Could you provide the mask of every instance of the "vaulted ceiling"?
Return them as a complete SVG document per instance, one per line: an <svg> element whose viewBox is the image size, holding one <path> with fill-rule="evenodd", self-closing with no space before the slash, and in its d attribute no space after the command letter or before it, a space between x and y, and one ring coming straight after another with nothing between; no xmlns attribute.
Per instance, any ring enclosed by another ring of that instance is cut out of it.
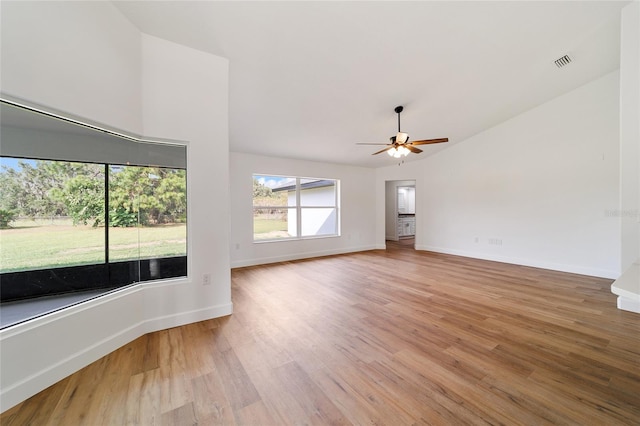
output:
<svg viewBox="0 0 640 426"><path fill-rule="evenodd" d="M355 145L359 142L385 142L398 130L394 106L403 105L402 128L414 139L449 137L450 143L424 147L425 153L408 156L409 161L423 158L586 83L619 67L620 9L630 2L598 1L410 2L321 2L115 1L114 5L143 32L229 59L230 151L376 167L398 162L386 155L371 156L377 147ZM567 53L573 59L569 65L558 69L553 61Z"/></svg>

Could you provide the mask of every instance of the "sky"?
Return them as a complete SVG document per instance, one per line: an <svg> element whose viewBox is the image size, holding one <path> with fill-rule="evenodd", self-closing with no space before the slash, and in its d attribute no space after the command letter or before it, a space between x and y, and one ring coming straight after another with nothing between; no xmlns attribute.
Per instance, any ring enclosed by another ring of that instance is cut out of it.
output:
<svg viewBox="0 0 640 426"><path fill-rule="evenodd" d="M0 157L0 167L0 173L4 172L4 167L1 167L1 166L5 166L9 168L11 168L15 170L19 170L20 168L18 164L19 161L29 163L35 166L36 162L35 160L21 159L17 158L5 157Z"/></svg>
<svg viewBox="0 0 640 426"><path fill-rule="evenodd" d="M254 178L258 180L258 182L270 188L273 188L288 183L295 183L295 178L278 176L254 175Z"/></svg>

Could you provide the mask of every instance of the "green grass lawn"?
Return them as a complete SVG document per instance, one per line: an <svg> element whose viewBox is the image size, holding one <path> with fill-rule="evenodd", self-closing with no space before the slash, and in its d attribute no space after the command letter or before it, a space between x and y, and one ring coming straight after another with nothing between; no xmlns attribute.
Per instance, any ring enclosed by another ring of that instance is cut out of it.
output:
<svg viewBox="0 0 640 426"><path fill-rule="evenodd" d="M29 224L20 224L14 228L0 230L0 272L6 272L99 263L104 263L104 250L105 232L104 228L93 228L89 226L58 225L52 226L26 226ZM186 254L186 224L176 224L151 227L133 228L111 228L109 233L110 245L109 257L111 261L156 257L164 257Z"/></svg>
<svg viewBox="0 0 640 426"><path fill-rule="evenodd" d="M287 220L269 219L264 219L254 218L254 234L259 234L266 233L274 231L287 231Z"/></svg>
<svg viewBox="0 0 640 426"><path fill-rule="evenodd" d="M267 219L258 217L254 217L254 240L285 238L290 236L288 233L288 224L286 220L274 219Z"/></svg>

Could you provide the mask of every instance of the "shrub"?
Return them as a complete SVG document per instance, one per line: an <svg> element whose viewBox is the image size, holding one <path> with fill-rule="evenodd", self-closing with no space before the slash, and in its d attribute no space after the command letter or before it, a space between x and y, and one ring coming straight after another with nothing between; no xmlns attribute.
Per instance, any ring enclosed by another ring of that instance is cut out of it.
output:
<svg viewBox="0 0 640 426"><path fill-rule="evenodd" d="M14 220L16 216L14 212L8 210L0 209L0 229L5 229L9 228L9 223Z"/></svg>
<svg viewBox="0 0 640 426"><path fill-rule="evenodd" d="M138 225L138 215L135 213L129 211L123 207L119 206L114 210L110 212L109 217L110 226L117 227L130 227Z"/></svg>

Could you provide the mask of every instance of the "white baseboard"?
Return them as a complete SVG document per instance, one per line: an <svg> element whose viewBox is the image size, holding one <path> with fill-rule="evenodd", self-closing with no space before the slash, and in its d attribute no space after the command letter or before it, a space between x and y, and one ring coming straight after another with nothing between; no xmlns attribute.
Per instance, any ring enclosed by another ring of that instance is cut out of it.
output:
<svg viewBox="0 0 640 426"><path fill-rule="evenodd" d="M233 306L232 302L227 304L214 306L192 311L179 313L156 318L144 322L144 333L141 335L152 332L180 326L193 323L221 317L233 314Z"/></svg>
<svg viewBox="0 0 640 426"><path fill-rule="evenodd" d="M624 310L637 313L640 313L640 259L639 259L623 272L621 276L611 285L611 291L618 296L617 301L617 305L618 309Z"/></svg>
<svg viewBox="0 0 640 426"><path fill-rule="evenodd" d="M230 315L234 306L230 303L143 320L94 343L38 371L33 372L23 379L3 387L0 393L0 412L3 412L108 354L147 333L223 316ZM36 332L38 327L75 314L79 314L83 311L91 308L90 304L74 306L66 312L60 312L40 318L32 324L28 324L21 331L19 326L4 334L3 338L9 338L23 333ZM94 304L108 303L112 300L139 292L141 287L124 290L124 294L114 295L103 300L96 299Z"/></svg>
<svg viewBox="0 0 640 426"><path fill-rule="evenodd" d="M636 313L640 313L640 301L626 298L619 296L617 298L617 307L618 309L632 312Z"/></svg>
<svg viewBox="0 0 640 426"><path fill-rule="evenodd" d="M569 265L565 264L512 257L467 251L463 250L451 249L439 247L421 245L416 247L416 250L431 251L439 253L448 254L472 258L499 262L564 272L611 279L615 279L620 275L619 271L587 267L576 265Z"/></svg>
<svg viewBox="0 0 640 426"><path fill-rule="evenodd" d="M251 259L231 261L231 268L237 268L281 262L282 262L327 256L334 255L351 253L372 250L380 248L375 245L369 245L365 246L353 247L348 248L319 251L296 253L291 253L284 255Z"/></svg>
<svg viewBox="0 0 640 426"><path fill-rule="evenodd" d="M83 350L30 375L20 381L2 389L0 395L1 404L0 409L3 412L72 374L120 347L134 340L144 334L139 332L140 323L96 343Z"/></svg>

